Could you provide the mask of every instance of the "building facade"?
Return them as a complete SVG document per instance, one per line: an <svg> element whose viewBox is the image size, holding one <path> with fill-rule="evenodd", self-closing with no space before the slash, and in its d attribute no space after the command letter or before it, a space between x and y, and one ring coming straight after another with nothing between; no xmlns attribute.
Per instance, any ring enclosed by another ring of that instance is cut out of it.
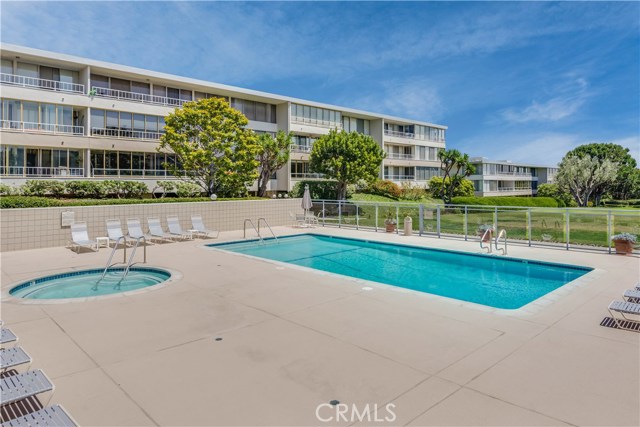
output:
<svg viewBox="0 0 640 427"><path fill-rule="evenodd" d="M289 164L275 174L268 186L269 191L289 191L297 181L323 178L309 170L309 154L316 139L334 129L358 132L369 135L385 150L387 156L380 171L380 177L400 184L425 185L431 176L439 174L438 150L445 148L446 126L388 116L271 94L35 49L3 44L1 55L0 92L0 175L5 183L19 185L30 179L122 179L143 181L152 189L157 180L171 179L162 166L164 162L176 162L172 152L158 153L157 148L164 126L164 116L187 102L209 97L222 97L249 119L249 127L257 132L289 132L294 136Z"/></svg>
<svg viewBox="0 0 640 427"><path fill-rule="evenodd" d="M553 182L558 169L557 167L551 167L519 163L515 163L505 160L494 161L483 157L475 157L470 159L470 161L476 169L476 173L468 177L474 183L475 196L532 196L537 194L537 188L539 184L549 183Z"/></svg>

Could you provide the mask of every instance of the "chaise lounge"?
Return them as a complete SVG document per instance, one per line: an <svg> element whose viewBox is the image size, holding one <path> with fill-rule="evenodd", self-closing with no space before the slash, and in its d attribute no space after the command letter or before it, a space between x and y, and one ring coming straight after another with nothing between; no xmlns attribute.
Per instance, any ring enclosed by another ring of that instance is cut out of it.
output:
<svg viewBox="0 0 640 427"><path fill-rule="evenodd" d="M193 232L198 235L206 238L215 233L215 238L219 237L219 231L215 230L208 230L205 226L202 217L199 215L193 215L191 217Z"/></svg>
<svg viewBox="0 0 640 427"><path fill-rule="evenodd" d="M70 247L75 247L78 254L81 248L87 248L93 251L98 251L98 244L97 240L91 240L88 235L87 224L86 222L78 222L71 225L71 238Z"/></svg>
<svg viewBox="0 0 640 427"><path fill-rule="evenodd" d="M640 316L640 304L626 301L613 301L609 304L608 310L619 329L637 331L636 325L640 324L640 318L636 319L627 317L626 315ZM614 312L618 313L623 317L621 318L617 317ZM629 326L625 325L626 322L632 323Z"/></svg>

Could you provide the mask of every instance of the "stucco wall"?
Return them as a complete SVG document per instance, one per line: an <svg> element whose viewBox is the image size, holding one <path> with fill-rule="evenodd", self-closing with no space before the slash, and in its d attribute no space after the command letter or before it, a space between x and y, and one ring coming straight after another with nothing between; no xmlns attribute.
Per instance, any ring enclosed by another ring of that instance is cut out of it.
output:
<svg viewBox="0 0 640 427"><path fill-rule="evenodd" d="M126 218L139 218L146 232L146 217L160 217L163 227L167 230L166 215L179 215L183 230L191 229L191 214L200 214L207 227L223 231L242 229L245 218L251 218L257 226L257 219L264 216L272 227L290 223L289 212L302 212L300 199L278 199L270 200L230 201L190 203L176 203L131 205L14 209L5 209L0 211L0 252L49 247L65 246L70 238L70 228L61 226L62 211L74 211L76 222L87 222L90 238L106 236L105 220L110 219L120 219L126 234Z"/></svg>

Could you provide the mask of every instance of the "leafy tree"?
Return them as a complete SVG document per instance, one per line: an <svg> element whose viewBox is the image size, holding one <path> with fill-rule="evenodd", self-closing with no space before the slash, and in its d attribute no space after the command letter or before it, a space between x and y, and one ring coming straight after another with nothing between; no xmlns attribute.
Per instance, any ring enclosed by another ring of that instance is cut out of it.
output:
<svg viewBox="0 0 640 427"><path fill-rule="evenodd" d="M259 150L254 132L246 127L248 121L246 117L232 107L222 98L210 98L185 103L181 109L177 109L165 118L165 133L162 135L158 151L171 150L176 156L177 164L167 163L163 166L179 179L199 185L208 195L215 194L233 197L247 193L247 187L256 179L258 163L257 158Z"/></svg>
<svg viewBox="0 0 640 427"><path fill-rule="evenodd" d="M589 199L594 191L599 188L606 187L615 181L616 177L617 164L607 159L601 161L597 158L589 156L588 154L581 157L574 155L568 155L564 157L560 165L556 180L559 186L567 188L574 198L579 207L583 207L587 206Z"/></svg>
<svg viewBox="0 0 640 427"><path fill-rule="evenodd" d="M615 198L621 200L635 199L640 198L640 169L636 168L628 168L624 167L619 169L612 193Z"/></svg>
<svg viewBox="0 0 640 427"><path fill-rule="evenodd" d="M452 199L457 188L461 186L464 179L465 178L475 173L475 167L470 163L468 154L464 154L455 149L449 150L439 150L438 157L441 162L441 169L443 172L443 189L440 196L445 203L451 203Z"/></svg>
<svg viewBox="0 0 640 427"><path fill-rule="evenodd" d="M258 178L258 187L257 196L264 197L266 193L267 184L272 174L285 165L289 159L290 148L292 141L291 135L279 130L274 138L271 134L266 133L259 135L257 142L260 147L258 158L260 165L260 172Z"/></svg>
<svg viewBox="0 0 640 427"><path fill-rule="evenodd" d="M617 144L609 143L591 143L582 145L567 153L565 157L570 156L574 156L583 157L588 155L601 161L608 160L617 164L618 167L615 181L612 183L604 183L597 186L593 189L591 195L594 199L596 205L598 205L601 197L608 192L612 192L615 198L624 199L629 194L628 177L632 175L637 166L636 160L629 154L629 149Z"/></svg>
<svg viewBox="0 0 640 427"><path fill-rule="evenodd" d="M538 186L536 196L539 197L549 197L553 198L557 200L561 203L561 206L570 206L573 201L572 195L558 185L559 184L550 183L546 183Z"/></svg>
<svg viewBox="0 0 640 427"><path fill-rule="evenodd" d="M310 168L313 172L322 173L328 178L336 180L336 187L337 199L341 200L346 198L347 184L356 184L360 179L370 183L377 179L385 153L375 140L369 136L354 132L339 131L334 129L330 133L319 138L314 144L310 156Z"/></svg>
<svg viewBox="0 0 640 427"><path fill-rule="evenodd" d="M443 198L443 195L447 189L450 184L450 178L443 179L442 177L434 176L429 181L429 189L433 196L436 197ZM467 197L474 196L474 186L471 180L466 179L462 179L459 185L455 188L453 193L453 197Z"/></svg>

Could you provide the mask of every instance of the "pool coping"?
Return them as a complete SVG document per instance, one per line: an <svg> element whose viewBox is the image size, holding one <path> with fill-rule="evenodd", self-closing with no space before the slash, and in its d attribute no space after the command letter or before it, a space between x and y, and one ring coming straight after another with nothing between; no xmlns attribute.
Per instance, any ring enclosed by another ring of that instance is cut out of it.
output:
<svg viewBox="0 0 640 427"><path fill-rule="evenodd" d="M409 293L458 306L467 307L475 310L503 315L527 316L536 314L570 293L586 285L606 273L603 269L597 268L535 260L530 260L536 263L583 270L587 270L585 274L541 296L518 308L512 309L499 308L472 302L392 285L384 283L326 271L261 257L255 256L217 248L229 244L259 242L260 239L252 238L199 245L202 249L230 254L302 271L309 271L319 275L344 279L363 285L362 292L367 292L373 289L363 289L367 287L375 289L377 287L394 292ZM363 239L328 235L310 232L306 232L282 236L281 239L310 235L359 241L387 244L395 246L484 257L499 257L499 254L481 254L456 250L424 247L415 245L387 242L380 240ZM499 258L516 262L531 261L525 258L501 257ZM274 240L274 238L261 239L263 240Z"/></svg>
<svg viewBox="0 0 640 427"><path fill-rule="evenodd" d="M19 281L11 284L1 291L2 302L22 304L35 304L39 305L44 304L59 304L74 303L103 300L124 297L128 297L150 292L164 288L182 279L182 273L176 270L164 267L149 265L145 265L137 268L160 270L169 273L170 277L166 280L155 285L149 286L134 290L98 296L71 298L43 299L35 299L16 297L10 294L11 290L16 287L27 282L71 272L78 272L96 270L103 270L103 267L93 268L85 268L66 270L61 272L44 275L40 275Z"/></svg>

